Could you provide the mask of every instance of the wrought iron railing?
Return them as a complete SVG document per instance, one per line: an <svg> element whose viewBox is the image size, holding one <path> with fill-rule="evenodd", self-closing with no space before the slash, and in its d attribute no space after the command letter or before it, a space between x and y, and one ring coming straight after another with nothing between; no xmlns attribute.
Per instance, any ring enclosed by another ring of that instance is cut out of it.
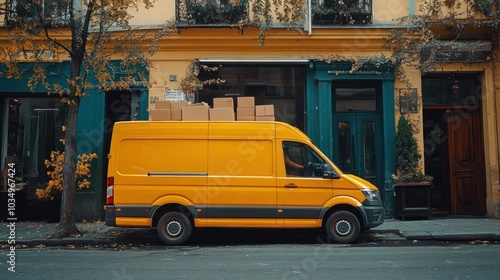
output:
<svg viewBox="0 0 500 280"><path fill-rule="evenodd" d="M372 0L312 0L311 10L312 18L312 25L327 25L350 24L367 24L372 23L373 14L372 9Z"/></svg>
<svg viewBox="0 0 500 280"><path fill-rule="evenodd" d="M241 23L248 19L248 0L176 0L176 20L179 25L233 25Z"/></svg>
<svg viewBox="0 0 500 280"><path fill-rule="evenodd" d="M6 25L9 27L21 26L24 24L28 24L34 26L51 26L49 27L66 26L69 24L69 3L64 0L43 0L39 1L27 0L8 0L6 3L6 8L8 12L6 14Z"/></svg>

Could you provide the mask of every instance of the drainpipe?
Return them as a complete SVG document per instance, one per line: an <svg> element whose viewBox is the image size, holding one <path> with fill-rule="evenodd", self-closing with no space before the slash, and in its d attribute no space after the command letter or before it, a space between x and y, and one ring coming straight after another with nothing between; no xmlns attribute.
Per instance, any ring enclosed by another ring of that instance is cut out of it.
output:
<svg viewBox="0 0 500 280"><path fill-rule="evenodd" d="M307 18L308 24L308 35L311 36L312 34L312 16L311 12L312 12L311 4L311 0L308 0L308 14Z"/></svg>
<svg viewBox="0 0 500 280"><path fill-rule="evenodd" d="M413 21L413 19L415 15L415 0L409 0L409 15L410 23L414 22Z"/></svg>

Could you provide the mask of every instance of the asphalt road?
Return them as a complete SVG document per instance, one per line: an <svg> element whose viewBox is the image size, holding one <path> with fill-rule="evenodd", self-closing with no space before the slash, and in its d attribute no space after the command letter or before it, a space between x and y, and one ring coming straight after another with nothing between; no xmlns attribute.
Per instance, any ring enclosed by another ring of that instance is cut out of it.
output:
<svg viewBox="0 0 500 280"><path fill-rule="evenodd" d="M9 271L9 251L6 247L0 251L0 279L104 279L108 280L157 279L325 279L497 279L500 274L500 245L479 243L471 244L464 243L458 244L441 243L423 244L412 244L388 246L361 246L322 244L215 245L174 247L154 246L104 248L28 248L15 250L15 272Z"/></svg>

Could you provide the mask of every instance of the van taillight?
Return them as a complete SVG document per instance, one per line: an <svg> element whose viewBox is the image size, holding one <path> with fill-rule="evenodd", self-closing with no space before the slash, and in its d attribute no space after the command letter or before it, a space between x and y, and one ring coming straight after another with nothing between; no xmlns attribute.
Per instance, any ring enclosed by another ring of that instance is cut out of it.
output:
<svg viewBox="0 0 500 280"><path fill-rule="evenodd" d="M108 177L107 180L107 185L106 200L106 204L109 205L113 205L114 203L114 177Z"/></svg>

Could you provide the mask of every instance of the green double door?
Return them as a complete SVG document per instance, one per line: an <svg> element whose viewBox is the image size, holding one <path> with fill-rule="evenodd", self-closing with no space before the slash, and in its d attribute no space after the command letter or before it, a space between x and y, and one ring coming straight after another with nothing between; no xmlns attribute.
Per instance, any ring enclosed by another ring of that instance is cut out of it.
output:
<svg viewBox="0 0 500 280"><path fill-rule="evenodd" d="M349 173L354 174L369 181L380 189L382 189L384 180L383 177L383 142L381 122L379 121L380 116L376 113L356 113L336 113L333 118L333 158L338 167L345 173Z"/></svg>

